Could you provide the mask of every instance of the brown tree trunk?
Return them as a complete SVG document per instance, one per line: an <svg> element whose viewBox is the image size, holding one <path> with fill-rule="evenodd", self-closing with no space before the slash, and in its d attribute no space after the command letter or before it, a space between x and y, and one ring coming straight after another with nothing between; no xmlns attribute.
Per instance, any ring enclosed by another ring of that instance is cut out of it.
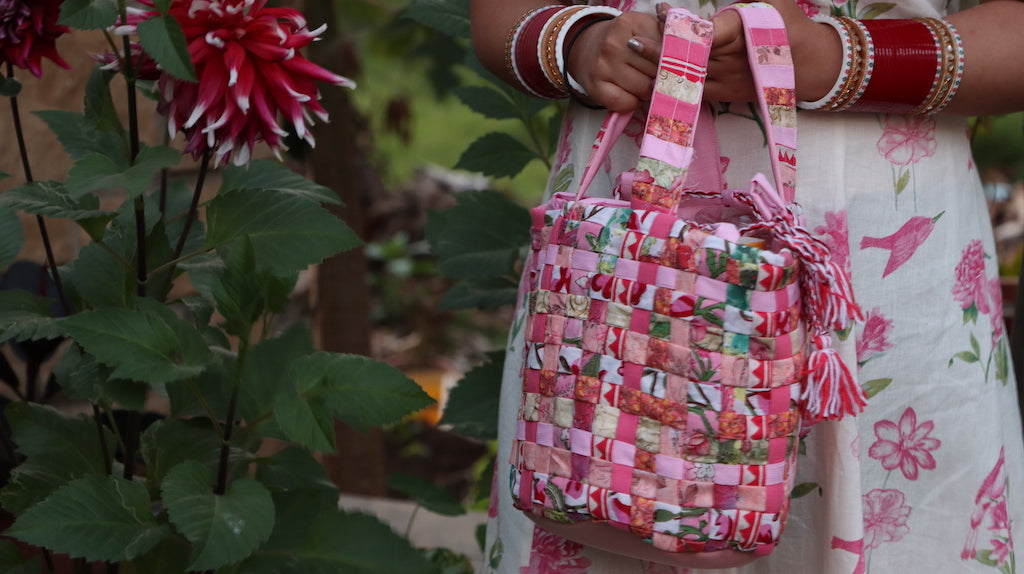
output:
<svg viewBox="0 0 1024 574"><path fill-rule="evenodd" d="M347 90L334 86L321 86L322 104L330 115L331 123L317 125L313 131L317 144L310 157L315 181L334 190L342 201L344 206L331 208L362 238L366 237L365 200L382 187L379 177L370 167L368 146L364 143L370 141L368 123L353 105ZM320 348L327 351L370 355L370 297L364 249L358 247L325 260L319 267L317 288L318 296L316 318ZM323 454L322 460L330 476L342 492L378 496L385 495L385 456L382 432L375 430L366 435L341 422L335 421L336 452ZM348 77L359 74L354 51L338 26L332 0L306 0L304 12L312 28L326 22L328 27L320 42L311 45L310 58L321 66Z"/></svg>

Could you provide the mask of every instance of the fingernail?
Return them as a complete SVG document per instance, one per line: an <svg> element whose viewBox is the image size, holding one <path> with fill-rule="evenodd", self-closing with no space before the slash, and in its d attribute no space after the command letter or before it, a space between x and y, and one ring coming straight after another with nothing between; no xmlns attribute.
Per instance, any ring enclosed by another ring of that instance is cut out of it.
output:
<svg viewBox="0 0 1024 574"><path fill-rule="evenodd" d="M639 53L643 52L644 47L642 42L636 38L630 38L627 42L627 47L633 51Z"/></svg>

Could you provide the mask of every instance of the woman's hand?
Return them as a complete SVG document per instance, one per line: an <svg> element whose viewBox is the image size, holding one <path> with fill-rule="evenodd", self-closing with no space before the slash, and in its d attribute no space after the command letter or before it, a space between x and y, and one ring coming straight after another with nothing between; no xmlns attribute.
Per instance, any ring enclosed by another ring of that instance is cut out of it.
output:
<svg viewBox="0 0 1024 574"><path fill-rule="evenodd" d="M843 64L842 59L843 51L838 34L830 25L812 21L793 0L765 0L776 8L785 24L793 56L797 99L803 101L813 101L821 98L832 88ZM733 10L725 10L713 17L714 37L708 68L708 76L705 88L705 99L716 101L751 101L755 99L754 83L748 62L742 24L739 14Z"/></svg>
<svg viewBox="0 0 1024 574"><path fill-rule="evenodd" d="M626 12L614 19L593 24L584 30L573 45L569 55L568 70L571 75L587 92L587 100L616 112L630 113L638 107L639 103L650 99L661 46L662 24L653 16L636 12Z"/></svg>

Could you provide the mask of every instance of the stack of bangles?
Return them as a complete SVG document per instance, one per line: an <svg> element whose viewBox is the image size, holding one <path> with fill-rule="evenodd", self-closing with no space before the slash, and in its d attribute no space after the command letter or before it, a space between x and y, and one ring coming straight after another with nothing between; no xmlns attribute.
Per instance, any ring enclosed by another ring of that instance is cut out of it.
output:
<svg viewBox="0 0 1024 574"><path fill-rule="evenodd" d="M964 49L960 36L954 27L945 20L934 18L860 20L843 17L814 19L829 24L838 31L844 50L844 65L832 90L819 101L797 103L800 108L809 110L877 112L899 114L934 114L945 108L955 95L963 77L964 65Z"/></svg>
<svg viewBox="0 0 1024 574"><path fill-rule="evenodd" d="M538 97L553 99L571 97L578 100L587 96L586 91L568 73L567 65L569 53L576 40L587 27L598 22L612 19L622 13L618 9L601 6L578 6L550 5L526 13L510 30L506 44L506 65L511 75L515 77L524 91Z"/></svg>

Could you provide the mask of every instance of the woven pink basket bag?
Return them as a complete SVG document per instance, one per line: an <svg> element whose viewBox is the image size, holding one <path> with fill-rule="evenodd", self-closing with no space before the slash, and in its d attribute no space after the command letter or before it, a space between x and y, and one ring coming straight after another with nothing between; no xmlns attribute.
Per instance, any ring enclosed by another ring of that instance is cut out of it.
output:
<svg viewBox="0 0 1024 574"><path fill-rule="evenodd" d="M831 333L860 318L845 271L832 261L826 245L805 230L795 195L796 121L793 70L784 26L777 12L767 4L732 5L741 16L771 158L773 182L758 174L747 190L723 190L712 119L701 99L712 35L711 23L681 9L670 10L665 28L664 47L636 170L621 175L620 199L586 197L586 187L629 118L612 113L604 125L578 194L560 193L534 211L521 402L511 456L511 489L515 505L545 528L564 537L632 557L699 569L738 566L770 553L782 535L793 485L799 438L815 421L858 413L866 403L863 392L831 346ZM695 147L711 160L692 166Z"/></svg>

